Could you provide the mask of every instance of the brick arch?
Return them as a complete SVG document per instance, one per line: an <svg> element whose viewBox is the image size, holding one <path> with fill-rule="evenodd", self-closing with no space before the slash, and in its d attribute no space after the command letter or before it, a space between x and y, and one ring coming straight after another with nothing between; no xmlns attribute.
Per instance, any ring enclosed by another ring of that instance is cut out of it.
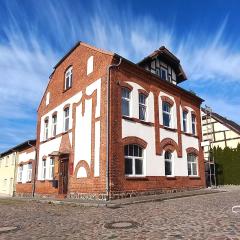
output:
<svg viewBox="0 0 240 240"><path fill-rule="evenodd" d="M187 154L193 153L194 154L198 156L199 155L199 151L196 149L192 147L190 147L186 149Z"/></svg>
<svg viewBox="0 0 240 240"><path fill-rule="evenodd" d="M85 160L80 160L76 166L75 169L74 173L74 177L77 178L77 174L80 167L84 167L87 173L87 178L91 177L90 176L90 168L88 164Z"/></svg>
<svg viewBox="0 0 240 240"><path fill-rule="evenodd" d="M122 88L126 88L130 91L134 90L133 89L133 87L129 84L126 82L122 81L118 81L118 83Z"/></svg>
<svg viewBox="0 0 240 240"><path fill-rule="evenodd" d="M144 89L138 89L139 94L142 94L146 96L147 98L149 94L149 92Z"/></svg>
<svg viewBox="0 0 240 240"><path fill-rule="evenodd" d="M122 139L122 141L123 145L136 144L145 149L146 148L148 143L144 140L135 136L128 136L130 137L126 137Z"/></svg>
<svg viewBox="0 0 240 240"><path fill-rule="evenodd" d="M174 105L174 101L170 98L169 97L164 95L165 96L161 96L161 97L162 102L166 102L169 103L172 107Z"/></svg>
<svg viewBox="0 0 240 240"><path fill-rule="evenodd" d="M163 150L166 150L164 151L168 150L172 152L177 151L179 157L179 154L180 156L179 151L178 145L173 139L169 138L166 138L162 140L160 144L160 155L164 154L163 153Z"/></svg>

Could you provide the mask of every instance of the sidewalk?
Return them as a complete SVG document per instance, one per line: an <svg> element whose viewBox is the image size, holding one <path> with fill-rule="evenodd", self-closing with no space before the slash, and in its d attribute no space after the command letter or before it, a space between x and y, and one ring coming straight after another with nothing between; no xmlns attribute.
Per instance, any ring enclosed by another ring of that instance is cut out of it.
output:
<svg viewBox="0 0 240 240"><path fill-rule="evenodd" d="M28 198L12 197L14 198L8 197L0 197L0 199L16 200L23 201L34 201L43 203L56 204L67 204L75 206L92 207L102 207L117 208L126 205L141 203L159 201L164 201L164 200L180 198L195 196L209 194L214 194L222 192L225 192L225 190L219 189L203 189L199 190L187 191L182 192L153 195L142 196L129 198L119 199L107 201L93 200L70 199L65 199L61 200L48 198Z"/></svg>

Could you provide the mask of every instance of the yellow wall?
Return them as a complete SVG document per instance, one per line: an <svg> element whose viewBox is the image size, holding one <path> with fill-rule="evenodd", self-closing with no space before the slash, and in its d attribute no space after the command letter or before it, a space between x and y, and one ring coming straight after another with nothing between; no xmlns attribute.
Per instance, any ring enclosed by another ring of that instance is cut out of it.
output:
<svg viewBox="0 0 240 240"><path fill-rule="evenodd" d="M14 191L15 191L16 176L15 171L16 173L16 163L17 155L14 151L14 153L10 153L10 154L0 158L0 195L7 195L12 196Z"/></svg>

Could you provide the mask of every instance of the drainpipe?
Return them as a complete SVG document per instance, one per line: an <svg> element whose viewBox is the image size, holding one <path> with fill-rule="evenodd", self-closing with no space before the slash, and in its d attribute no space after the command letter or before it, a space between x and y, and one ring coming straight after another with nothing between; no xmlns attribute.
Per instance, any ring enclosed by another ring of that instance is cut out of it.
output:
<svg viewBox="0 0 240 240"><path fill-rule="evenodd" d="M122 60L121 56L118 64L112 64L108 66L107 71L107 113L106 128L106 132L107 136L106 141L106 177L106 189L107 195L106 199L108 202L109 198L110 189L109 182L110 184L109 175L109 141L110 135L109 137L110 127L110 91L110 72L111 68L115 67L119 67L122 61Z"/></svg>
<svg viewBox="0 0 240 240"><path fill-rule="evenodd" d="M31 142L29 141L28 140L27 144L32 147L34 147L35 151L35 161L34 172L34 176L32 186L32 197L34 197L35 193L36 184L36 180L37 166L38 165L37 162L37 150L36 146L35 146L29 143Z"/></svg>

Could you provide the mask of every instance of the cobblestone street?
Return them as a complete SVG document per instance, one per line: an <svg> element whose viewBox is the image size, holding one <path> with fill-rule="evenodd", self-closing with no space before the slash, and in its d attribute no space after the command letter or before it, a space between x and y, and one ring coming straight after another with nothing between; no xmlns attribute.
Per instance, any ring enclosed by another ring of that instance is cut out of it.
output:
<svg viewBox="0 0 240 240"><path fill-rule="evenodd" d="M221 239L240 239L240 213L232 213L232 206L236 205L240 205L240 190L230 190L232 191L191 197L181 198L163 201L128 205L119 208L93 207L86 207L66 205L57 205L45 203L17 201L19 200L0 199L0 227L19 227L14 231L5 232L0 233L0 240L21 239L25 240L32 239L133 239ZM111 224L117 221L117 224Z"/></svg>

